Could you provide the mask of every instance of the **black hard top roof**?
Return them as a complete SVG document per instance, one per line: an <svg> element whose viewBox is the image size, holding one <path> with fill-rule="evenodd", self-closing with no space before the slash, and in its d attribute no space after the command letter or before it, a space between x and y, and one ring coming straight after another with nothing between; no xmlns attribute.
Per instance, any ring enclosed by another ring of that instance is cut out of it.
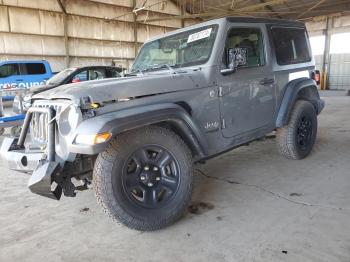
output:
<svg viewBox="0 0 350 262"><path fill-rule="evenodd" d="M256 23L275 24L285 25L294 26L300 26L305 27L305 25L303 22L291 20L281 19L268 18L256 17L243 17L231 16L229 17L225 17L229 22L236 23Z"/></svg>

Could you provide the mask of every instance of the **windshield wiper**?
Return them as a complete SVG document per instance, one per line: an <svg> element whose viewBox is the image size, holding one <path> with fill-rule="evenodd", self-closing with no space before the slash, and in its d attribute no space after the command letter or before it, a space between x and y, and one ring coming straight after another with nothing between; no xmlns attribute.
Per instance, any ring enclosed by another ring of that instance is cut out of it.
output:
<svg viewBox="0 0 350 262"><path fill-rule="evenodd" d="M135 73L142 73L140 74L144 75L144 72L161 69L167 68L168 69L174 74L178 74L178 72L173 68L181 65L175 64L171 65L167 64L155 64L143 69L137 69L127 74L124 75L127 76L133 76L137 74Z"/></svg>
<svg viewBox="0 0 350 262"><path fill-rule="evenodd" d="M138 73L141 73L139 74L144 75L144 70L138 69L135 70L129 73L123 75L126 76L134 76Z"/></svg>
<svg viewBox="0 0 350 262"><path fill-rule="evenodd" d="M147 71L161 69L166 68L173 72L171 73L178 74L178 72L172 67L176 67L177 66L176 64L172 65L166 64L156 64L154 65L153 65L143 70L144 72Z"/></svg>
<svg viewBox="0 0 350 262"><path fill-rule="evenodd" d="M175 74L177 74L177 71L172 67L174 66L176 65L173 65L165 64L161 67L166 67Z"/></svg>

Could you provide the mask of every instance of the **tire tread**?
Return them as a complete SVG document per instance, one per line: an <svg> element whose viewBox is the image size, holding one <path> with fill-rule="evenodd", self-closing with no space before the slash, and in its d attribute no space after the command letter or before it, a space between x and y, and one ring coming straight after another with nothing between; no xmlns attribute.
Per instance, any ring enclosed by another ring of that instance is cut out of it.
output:
<svg viewBox="0 0 350 262"><path fill-rule="evenodd" d="M298 160L303 158L307 156L310 152L307 152L306 154L302 154L298 151L296 143L294 134L300 113L304 110L308 110L312 111L315 117L316 121L316 131L317 133L317 122L316 113L314 108L312 104L308 101L298 100L295 104L291 113L290 118L288 124L281 128L277 129L276 141L279 153L285 157L289 159ZM310 151L313 146L315 137L312 142ZM316 132L314 136L316 137Z"/></svg>
<svg viewBox="0 0 350 262"><path fill-rule="evenodd" d="M157 230L173 223L180 218L185 209L186 209L192 195L193 183L192 175L193 177L192 154L182 139L172 131L163 127L153 126L148 126L148 127L125 133L118 136L112 141L105 151L99 154L96 160L93 176L93 187L97 201L107 215L115 221L120 222L130 228L143 231L148 231ZM181 148L186 159L186 164L190 166L186 168L190 171L191 180L186 189L186 196L184 196L185 201L177 204L172 213L169 213L166 218L159 218L150 223L130 216L119 204L117 204L114 198L112 186L105 174L112 171L115 159L117 158L118 154L122 152L125 141L131 141L142 133L148 136L153 136L155 135L164 139L176 141L177 145Z"/></svg>

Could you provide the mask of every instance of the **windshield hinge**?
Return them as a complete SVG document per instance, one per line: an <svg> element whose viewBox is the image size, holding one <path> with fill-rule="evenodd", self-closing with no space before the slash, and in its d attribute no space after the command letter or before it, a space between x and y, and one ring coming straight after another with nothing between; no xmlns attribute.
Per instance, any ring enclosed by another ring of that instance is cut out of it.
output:
<svg viewBox="0 0 350 262"><path fill-rule="evenodd" d="M226 127L225 119L223 117L221 120L221 129L225 129Z"/></svg>
<svg viewBox="0 0 350 262"><path fill-rule="evenodd" d="M218 95L220 97L224 96L223 95L223 87L220 86L219 88Z"/></svg>

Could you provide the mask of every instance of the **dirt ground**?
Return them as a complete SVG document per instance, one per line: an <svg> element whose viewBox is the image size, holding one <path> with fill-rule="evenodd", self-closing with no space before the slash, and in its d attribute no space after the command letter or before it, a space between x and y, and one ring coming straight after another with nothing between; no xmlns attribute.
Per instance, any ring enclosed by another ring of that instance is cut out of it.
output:
<svg viewBox="0 0 350 262"><path fill-rule="evenodd" d="M326 108L319 118L319 131L316 145L312 154L306 159L299 161L288 160L279 155L275 147L274 138L254 143L247 147L243 147L216 158L196 167L195 188L192 205L182 219L174 225L163 230L149 233L143 233L131 230L115 223L106 217L96 202L92 191L86 191L78 194L77 198L64 198L58 202L31 194L27 188L28 175L10 171L0 165L0 261L129 261L216 261L256 261L325 262L350 261L350 97L325 93Z"/></svg>

